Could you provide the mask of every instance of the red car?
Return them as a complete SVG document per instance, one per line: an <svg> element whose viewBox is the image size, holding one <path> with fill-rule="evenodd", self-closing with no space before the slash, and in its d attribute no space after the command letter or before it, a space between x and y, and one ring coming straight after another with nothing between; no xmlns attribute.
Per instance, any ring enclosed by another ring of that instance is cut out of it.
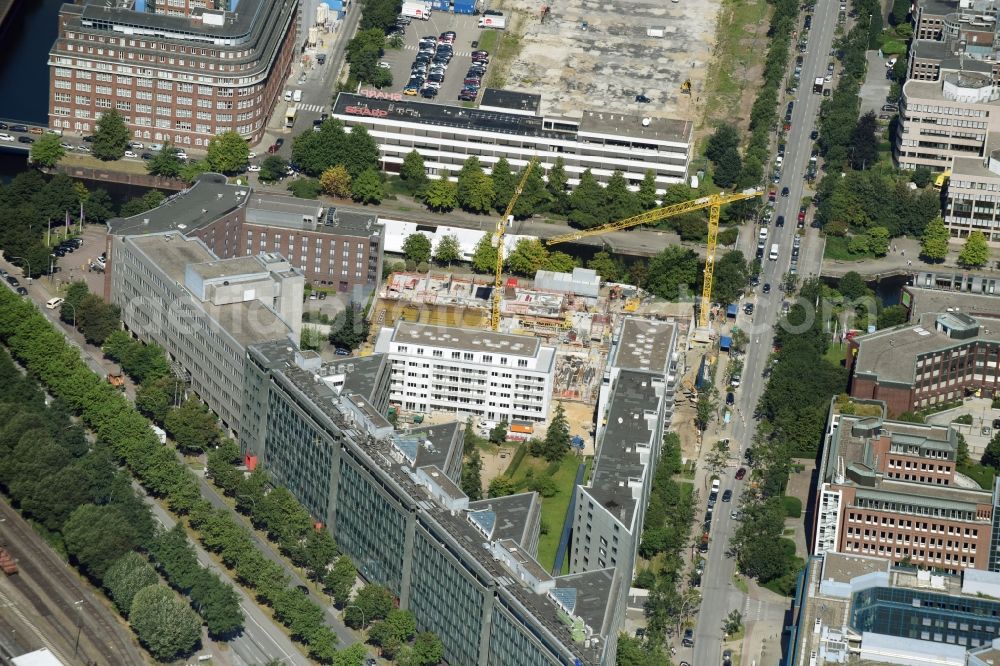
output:
<svg viewBox="0 0 1000 666"><path fill-rule="evenodd" d="M800 223L804 223L806 215L806 209L805 207L801 207L799 212L798 215L798 222Z"/></svg>
<svg viewBox="0 0 1000 666"><path fill-rule="evenodd" d="M775 202L777 193L775 189L770 189L768 195L768 201Z"/></svg>
<svg viewBox="0 0 1000 666"><path fill-rule="evenodd" d="M741 480L745 478L747 469L745 468L740 467L737 471L735 476L736 480Z"/></svg>

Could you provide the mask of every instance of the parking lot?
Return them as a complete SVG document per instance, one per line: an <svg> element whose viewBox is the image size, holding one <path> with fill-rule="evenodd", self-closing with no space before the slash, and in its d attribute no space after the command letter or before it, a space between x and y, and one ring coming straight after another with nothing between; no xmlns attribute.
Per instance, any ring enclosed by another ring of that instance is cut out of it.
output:
<svg viewBox="0 0 1000 666"><path fill-rule="evenodd" d="M457 97L463 86L463 80L471 64L472 41L479 40L482 31L478 28L478 16L470 15L458 15L442 11L434 11L429 20L412 19L405 32L403 50L386 50L383 60L390 64L393 77L393 91L402 92L410 77L411 66L418 53L418 43L422 37L438 37L442 32L453 31L457 34L454 45L454 55L448 66L445 76L437 96L431 100L418 96L410 98L417 101L451 104L458 103Z"/></svg>

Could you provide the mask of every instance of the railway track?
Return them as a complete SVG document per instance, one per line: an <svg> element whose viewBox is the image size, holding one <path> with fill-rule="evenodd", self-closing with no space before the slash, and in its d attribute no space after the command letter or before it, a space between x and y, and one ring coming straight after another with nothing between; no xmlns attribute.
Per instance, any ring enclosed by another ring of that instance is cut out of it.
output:
<svg viewBox="0 0 1000 666"><path fill-rule="evenodd" d="M111 612L97 598L96 593L67 570L68 566L42 539L28 523L5 501L0 501L0 516L5 520L0 525L0 542L6 542L6 547L17 561L20 573L10 577L10 581L30 602L38 614L49 619L65 645L76 645L78 630L93 647L84 651L81 637L81 647L72 662L99 666L134 666L147 662L146 656L130 641L122 635L126 630L113 619L108 617ZM84 604L79 610L76 603L83 600Z"/></svg>

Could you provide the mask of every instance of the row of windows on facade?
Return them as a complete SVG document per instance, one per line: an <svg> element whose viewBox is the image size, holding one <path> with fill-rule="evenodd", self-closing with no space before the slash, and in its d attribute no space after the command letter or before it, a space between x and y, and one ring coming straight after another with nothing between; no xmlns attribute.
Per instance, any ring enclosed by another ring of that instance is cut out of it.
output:
<svg viewBox="0 0 1000 666"><path fill-rule="evenodd" d="M213 77L208 75L157 70L154 74L154 70L126 65L112 65L111 63L80 59L75 61L69 57L61 56L55 58L55 66L56 76L68 77L72 75L70 68L75 66L77 78L90 78L82 75L88 70L96 70L100 72L115 72L119 74L129 75L138 74L145 77L151 77L155 76L160 79L174 80L204 84L215 84L226 87L237 86L252 86L260 84L259 77L249 76L238 78Z"/></svg>
<svg viewBox="0 0 1000 666"><path fill-rule="evenodd" d="M970 552L975 553L976 549L976 542L953 541L949 539L936 539L916 536L906 532L896 533L889 531L878 531L871 529L865 529L848 526L846 532L847 536L866 539L883 541L888 544L893 543L920 545L921 547Z"/></svg>
<svg viewBox="0 0 1000 666"><path fill-rule="evenodd" d="M487 402L486 398L479 398L464 396L448 396L440 394L434 394L429 397L434 400L449 401L451 405L445 403L444 409L451 409L454 403L475 406L504 407L509 408L514 406L508 404L492 402ZM542 412L543 407L522 404L515 409L525 413L531 411L538 412ZM413 391L407 391L403 393L406 397L414 398L429 399L425 393ZM415 406L407 409L419 409ZM406 403L415 405L417 403Z"/></svg>
<svg viewBox="0 0 1000 666"><path fill-rule="evenodd" d="M239 72L257 68L260 64L260 60L230 65L220 64L210 61L171 57L167 56L148 53L142 53L97 47L87 47L66 42L65 50L70 53L74 52L91 56L115 58L122 61L129 60L156 63L163 65L196 68L211 71ZM227 58L233 57L233 51L223 51ZM77 66L84 66L83 63L88 61L77 60Z"/></svg>
<svg viewBox="0 0 1000 666"><path fill-rule="evenodd" d="M932 463L920 462L905 460L901 460L890 457L887 462L888 469L893 469L897 468L907 470L917 470L941 473L951 473L952 469L950 465L936 465ZM927 453L944 453L928 449Z"/></svg>
<svg viewBox="0 0 1000 666"><path fill-rule="evenodd" d="M469 352L465 352L451 351L450 358L454 360L471 361L476 361L476 354ZM486 364L490 364L494 362L494 356L491 354L480 354L478 362ZM444 351L439 349L431 349L431 356L435 358L444 358ZM399 354L409 354L409 347L406 345L397 345L396 350ZM517 366L523 368L528 367L528 359L518 359ZM499 356L498 361L500 365L508 365L508 357ZM425 355L425 349L421 347L417 347L414 352L418 355ZM446 370L452 369L435 365L435 369ZM401 362L394 359L394 363Z"/></svg>
<svg viewBox="0 0 1000 666"><path fill-rule="evenodd" d="M469 387L477 386L481 387L494 386L509 389L515 389L527 392L531 391L544 392L545 386L524 386L505 383L498 384L484 380L475 380L464 377L452 376L430 375L426 373L418 374L409 373L405 374L393 373L398 375L391 378L392 382L401 386L405 383L406 386L417 388L427 383L405 382L406 378L432 380L440 382L460 384ZM447 390L460 390L456 386ZM526 398L536 397L525 393Z"/></svg>
<svg viewBox="0 0 1000 666"><path fill-rule="evenodd" d="M929 483L939 485L950 485L949 478L933 477L926 477L922 475L897 472L891 472L886 475L890 478L908 481L914 481L924 483Z"/></svg>
<svg viewBox="0 0 1000 666"><path fill-rule="evenodd" d="M208 125L186 121L157 118L154 125L158 129L167 130L194 131L201 134L215 134L215 127ZM67 107L53 106L52 115L59 117L73 116L74 118L90 120L92 115L95 123L100 119L102 112L93 113L88 109L78 109L72 110ZM144 127L154 127L153 119L146 117L134 117L124 116L124 123ZM242 135L249 135L261 127L265 120L261 119L251 124L236 126L235 131ZM233 116L229 114L216 114L214 120L218 123L233 123ZM72 121L68 120L61 121L57 118L54 122L55 127L69 128ZM89 130L91 124L77 122L73 125L78 129ZM176 142L192 143L190 137ZM125 108L120 102L117 106ZM140 130L135 130L137 137Z"/></svg>
<svg viewBox="0 0 1000 666"><path fill-rule="evenodd" d="M318 235L314 236L310 235L296 237L296 234L290 234L287 238L283 238L280 232L258 230L259 241L261 245L267 243L269 236L272 243L277 247L283 240L287 243L289 252L293 251L292 247L297 237L301 244L301 251L304 253L308 251L310 243L315 243L316 252L320 253L325 239L328 243L331 256L337 247L340 247L345 258L350 254L351 245L355 245L355 252L362 255L365 251L367 243L363 241L346 240L341 238ZM253 243L254 229L247 229L247 237L248 243ZM372 250L372 258L377 258L375 254L378 245L373 244L366 248Z"/></svg>
<svg viewBox="0 0 1000 666"><path fill-rule="evenodd" d="M197 94L202 97L215 97L230 98L236 96L247 97L264 90L265 84L261 83L235 88L204 85L213 81L212 77L197 77L205 80L198 83L177 82L155 77L153 70L140 70L141 76L132 76L132 68L118 68L128 70L127 74L113 74L106 71L93 72L85 70L75 70L64 67L56 67L54 70L56 78L53 85L57 88L68 89L72 82L64 79L75 78L76 91L88 91L89 81L94 80L101 83L113 83L141 88L155 88L160 91L171 92L175 91L182 94Z"/></svg>
<svg viewBox="0 0 1000 666"><path fill-rule="evenodd" d="M153 100L154 80L149 78L135 78L127 76L96 73L93 78L97 80L98 84L90 84L90 72L77 72L76 82L71 81L72 70L58 68L57 75L63 78L54 79L53 86L55 90L74 90L79 93L111 94L112 88L109 84L113 82L118 85L113 89L118 96L129 98L134 96L139 99ZM155 86L159 92L155 93L157 101L190 106L196 103L204 108L211 108L212 97L224 98L219 103L234 97L234 92L238 92L240 97L251 97L258 92L256 99L244 99L238 102L236 108L248 108L255 103L260 103L263 99L262 93L264 86L260 85L236 89L230 88L217 88L210 86L180 83L161 80L157 80ZM138 89L117 87L118 86L134 86ZM197 98L183 96L195 94L197 90ZM231 106L217 108L232 108L232 102L227 103ZM174 96L175 87L179 96ZM148 88L151 90L142 90L137 88Z"/></svg>
<svg viewBox="0 0 1000 666"><path fill-rule="evenodd" d="M411 361L405 362L401 359L393 359L392 374L397 375L403 375L408 374L403 365L410 367L427 369L433 367L434 371L449 373L453 376L464 375L501 377L509 379L515 377L512 373L483 370L473 368L450 366L436 364L420 363ZM529 374L518 374L516 378L520 381L527 382L544 382L545 378L541 375ZM492 363L492 356L487 355L488 360L483 363ZM470 359L463 359L453 356L453 360L472 360ZM507 365L502 360L500 365ZM451 352L456 355L461 352Z"/></svg>
<svg viewBox="0 0 1000 666"><path fill-rule="evenodd" d="M122 46L156 49L177 53L227 59L244 57L250 55L249 51L218 50L209 48L179 45L161 41L146 41L113 36L108 37L91 33L76 33L72 31L67 31L66 38L108 44L112 46Z"/></svg>
<svg viewBox="0 0 1000 666"><path fill-rule="evenodd" d="M865 554L877 554L881 556L894 556L898 558L909 558L920 559L929 562L953 564L971 568L975 566L975 557L963 555L952 556L951 552L942 554L937 552L914 549L895 547L895 548L855 541L846 542L845 550L852 552L859 552ZM954 573L957 569L945 569Z"/></svg>
<svg viewBox="0 0 1000 666"><path fill-rule="evenodd" d="M153 114L166 120L156 120L157 126L164 122L169 123L169 118L194 118L205 121L231 122L234 114L214 114L208 111L193 111L189 109L155 106L150 104L138 103L117 99L84 96L78 95L73 99L69 93L57 93L53 94L53 103L58 104L67 104L72 102L77 106L94 106L99 109L109 109L113 107L118 111L130 112L134 109L137 114ZM254 107L253 110L235 115L236 121L246 121L263 114L262 107ZM149 125L153 121L149 119L137 118L133 119L126 117L125 122L140 125ZM217 102L216 108L222 110L230 110L234 107L231 102ZM76 109L75 117L91 117L80 109ZM206 103L198 105L206 108L211 108L211 100L200 100ZM253 104L248 100L245 105L250 108ZM161 100L169 103L169 99Z"/></svg>
<svg viewBox="0 0 1000 666"><path fill-rule="evenodd" d="M913 529L931 533L937 533L974 538L978 538L978 528L972 527L957 527L953 525L947 525L914 521L907 519L882 516L874 516L870 514L849 512L848 516L850 521L867 524L895 527L897 524L900 528Z"/></svg>

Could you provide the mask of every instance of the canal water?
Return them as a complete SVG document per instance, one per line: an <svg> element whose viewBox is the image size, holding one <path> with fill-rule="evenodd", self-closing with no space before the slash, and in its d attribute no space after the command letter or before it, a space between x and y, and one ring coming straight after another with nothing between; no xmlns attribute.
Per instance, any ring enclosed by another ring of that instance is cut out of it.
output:
<svg viewBox="0 0 1000 666"><path fill-rule="evenodd" d="M49 77L47 62L49 51L58 33L58 12L65 0L19 0L8 19L2 37L0 64L0 118L47 124Z"/></svg>

